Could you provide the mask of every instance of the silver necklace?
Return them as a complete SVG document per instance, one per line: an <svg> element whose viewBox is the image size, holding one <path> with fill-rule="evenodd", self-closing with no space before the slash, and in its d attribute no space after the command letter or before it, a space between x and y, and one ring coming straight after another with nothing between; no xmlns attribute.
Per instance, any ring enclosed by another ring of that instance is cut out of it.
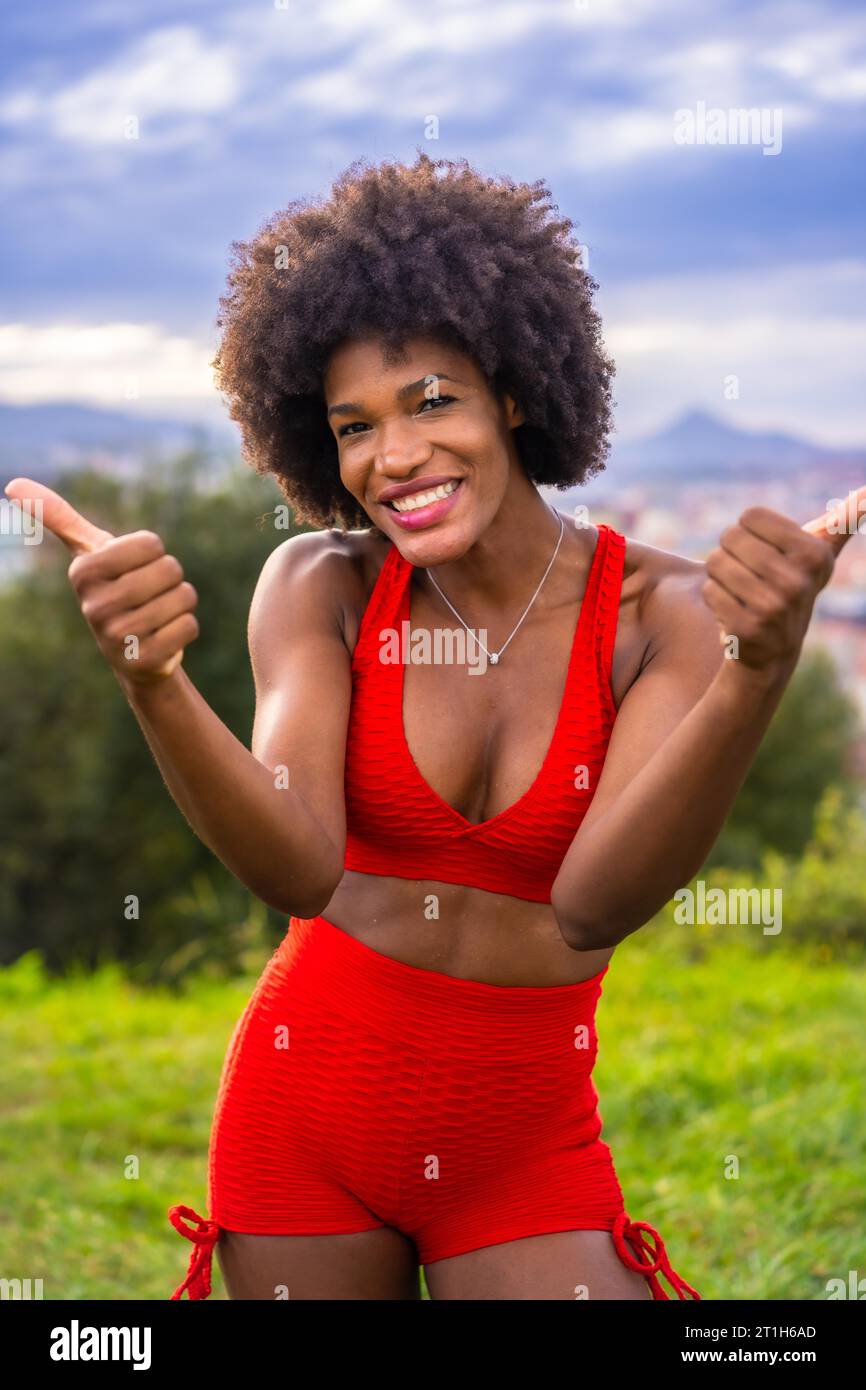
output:
<svg viewBox="0 0 866 1390"><path fill-rule="evenodd" d="M542 587L552 567L559 549L564 532L564 521L560 514L560 533L552 556L541 580L516 626L498 652L489 652L474 632L466 623L442 591L430 570L425 570L437 591L476 643L480 646L487 656L491 664L497 664L502 654L513 638L524 620Z"/></svg>

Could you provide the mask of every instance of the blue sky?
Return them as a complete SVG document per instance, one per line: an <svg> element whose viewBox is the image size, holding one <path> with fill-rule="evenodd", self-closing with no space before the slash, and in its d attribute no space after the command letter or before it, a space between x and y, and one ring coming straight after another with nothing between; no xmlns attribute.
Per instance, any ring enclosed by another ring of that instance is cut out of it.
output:
<svg viewBox="0 0 866 1390"><path fill-rule="evenodd" d="M587 249L610 349L617 362L617 427L624 439L663 425L684 409L703 406L738 426L782 428L841 445L866 442L866 225L866 10L854 3L730 3L710 6L674 0L443 0L434 5L381 0L150 0L142 7L105 0L7 7L0 35L0 180L3 295L0 313L0 399L24 402L58 399L203 419L223 411L208 365L218 341L215 320L231 240L250 236L269 213L294 199L326 194L334 177L355 157L413 159L416 146L524 181L543 178ZM678 142L676 112L720 111L725 143ZM733 112L754 108L777 122L779 152L766 153L769 137L738 143ZM428 117L438 119L439 139L427 138ZM138 137L126 138L124 121L138 121Z"/></svg>

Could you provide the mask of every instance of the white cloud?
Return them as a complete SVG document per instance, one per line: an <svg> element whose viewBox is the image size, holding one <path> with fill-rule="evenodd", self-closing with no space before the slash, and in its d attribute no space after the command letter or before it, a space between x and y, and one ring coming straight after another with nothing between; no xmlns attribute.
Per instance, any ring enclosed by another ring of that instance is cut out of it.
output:
<svg viewBox="0 0 866 1390"><path fill-rule="evenodd" d="M151 32L81 79L55 91L38 92L25 88L11 93L0 102L0 119L12 125L44 126L50 134L62 140L94 145L117 144L126 139L125 124L131 116L139 120L142 139L153 135L153 125L173 117L208 116L231 107L238 97L237 56L229 45L206 42L194 28L182 24Z"/></svg>
<svg viewBox="0 0 866 1390"><path fill-rule="evenodd" d="M210 365L217 344L167 333L157 324L116 322L91 325L71 323L37 325L18 323L0 324L0 393L5 401L21 404L62 399L117 409L147 409L154 401L219 401Z"/></svg>
<svg viewBox="0 0 866 1390"><path fill-rule="evenodd" d="M787 37L783 43L771 47L759 57L759 62L768 69L778 72L799 83L804 91L826 103L858 103L866 100L866 18L858 15L828 15L826 24L816 30L806 29Z"/></svg>
<svg viewBox="0 0 866 1390"><path fill-rule="evenodd" d="M728 415L734 425L791 430L834 444L866 446L866 403L862 390L862 363L866 357L866 261L849 261L727 272L722 269L630 284L599 295L607 346L617 364L616 388L618 433L625 439L653 429L683 410L697 406ZM737 377L740 399L728 400L724 390L730 377Z"/></svg>
<svg viewBox="0 0 866 1390"><path fill-rule="evenodd" d="M796 25L801 11L757 3L745 26L741 12L719 13L707 41L705 17L677 0L441 0L434 7L408 8L402 0L312 0L305 4L290 0L283 10L272 4L215 9L206 32L190 23L155 27L59 90L40 74L0 97L0 119L28 136L78 144L92 156L101 148L130 149L123 124L132 115L141 122L141 142L159 150L246 139L257 130L301 121L310 139L358 117L374 120L382 132L420 130L426 114L485 121L506 155L525 109L534 101L528 121L548 155L548 174L554 174L561 149L581 148L578 167L592 169L609 161L623 167L653 153L674 153L666 126L674 111L700 100L728 107L784 105L786 125L802 124L866 99L866 20L830 13L818 31ZM594 105L598 84L611 80L620 94L609 106ZM118 173L114 157L108 164L92 163L88 172L99 182ZM550 52L561 81L546 87L543 66ZM583 129L592 133L592 149L573 137ZM20 173L10 181L14 189L26 181Z"/></svg>

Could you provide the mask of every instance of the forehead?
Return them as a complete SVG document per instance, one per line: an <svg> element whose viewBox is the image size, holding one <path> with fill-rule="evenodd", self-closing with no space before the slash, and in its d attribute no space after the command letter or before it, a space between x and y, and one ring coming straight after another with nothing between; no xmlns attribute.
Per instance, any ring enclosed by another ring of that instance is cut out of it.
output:
<svg viewBox="0 0 866 1390"><path fill-rule="evenodd" d="M360 390L395 389L406 382L431 374L453 374L459 380L475 385L484 385L484 377L473 358L455 347L434 336L418 336L408 339L398 360L385 361L383 339L374 335L347 339L333 351L327 363L323 377L324 392L329 403L351 390L355 400Z"/></svg>

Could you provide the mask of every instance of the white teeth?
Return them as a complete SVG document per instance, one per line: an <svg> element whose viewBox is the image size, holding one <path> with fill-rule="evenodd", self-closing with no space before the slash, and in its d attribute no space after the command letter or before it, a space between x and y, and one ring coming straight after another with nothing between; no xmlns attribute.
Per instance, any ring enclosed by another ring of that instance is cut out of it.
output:
<svg viewBox="0 0 866 1390"><path fill-rule="evenodd" d="M449 482L429 491L414 494L408 497L394 499L392 504L395 509L401 512L405 512L417 509L449 495L453 492L458 485L458 480L450 480Z"/></svg>

